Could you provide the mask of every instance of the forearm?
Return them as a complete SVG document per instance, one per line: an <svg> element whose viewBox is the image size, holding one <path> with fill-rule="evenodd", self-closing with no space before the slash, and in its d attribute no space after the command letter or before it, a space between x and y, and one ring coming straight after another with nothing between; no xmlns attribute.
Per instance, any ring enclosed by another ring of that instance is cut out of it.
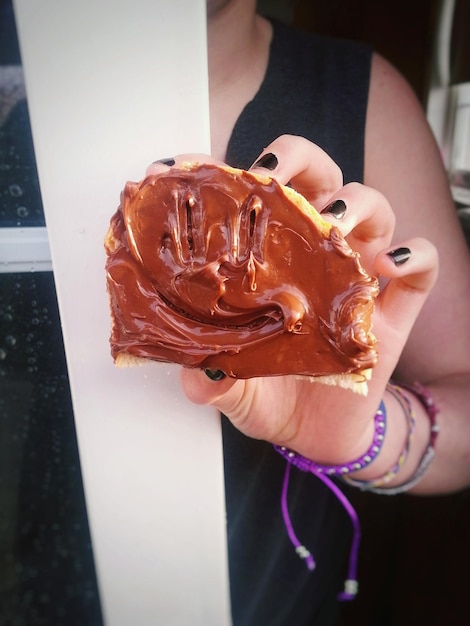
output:
<svg viewBox="0 0 470 626"><path fill-rule="evenodd" d="M434 460L418 485L411 492L417 494L446 493L465 488L470 486L470 416L469 412L470 400L470 374L462 374L448 377L428 384L427 386L439 410L437 418L440 431L436 444L436 454ZM426 429L426 415L424 411L420 416L420 421L422 432Z"/></svg>

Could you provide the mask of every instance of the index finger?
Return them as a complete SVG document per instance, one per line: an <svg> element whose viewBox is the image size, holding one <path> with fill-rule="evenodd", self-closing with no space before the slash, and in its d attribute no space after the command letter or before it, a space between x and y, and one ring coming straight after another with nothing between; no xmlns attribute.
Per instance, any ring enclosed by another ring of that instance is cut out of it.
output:
<svg viewBox="0 0 470 626"><path fill-rule="evenodd" d="M294 189L303 195L315 208L323 206L329 198L343 186L343 178L342 171L329 155L317 145L302 137L291 135L282 135L276 139L264 149L260 156L251 167L250 171L266 175L267 171L274 178L282 184L290 183Z"/></svg>

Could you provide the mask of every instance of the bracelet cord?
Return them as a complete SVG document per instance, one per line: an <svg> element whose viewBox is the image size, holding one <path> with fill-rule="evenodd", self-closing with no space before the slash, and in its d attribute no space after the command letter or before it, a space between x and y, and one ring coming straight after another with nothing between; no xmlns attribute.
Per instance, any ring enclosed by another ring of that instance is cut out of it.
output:
<svg viewBox="0 0 470 626"><path fill-rule="evenodd" d="M304 457L283 446L274 446L275 450L285 458L287 462L283 483L281 499L281 509L287 533L291 542L300 558L304 559L308 569L313 570L316 566L313 555L300 541L294 531L288 508L287 499L290 474L292 465L305 472L310 472L319 478L332 492L338 499L349 516L353 527L353 535L350 552L347 578L344 585L344 590L337 596L340 601L354 600L358 592L357 565L361 533L359 520L356 511L340 488L332 481L331 476L343 476L351 472L367 467L379 454L385 438L386 426L386 412L385 405L382 400L374 418L374 436L373 441L367 452L353 462L332 466L319 464Z"/></svg>
<svg viewBox="0 0 470 626"><path fill-rule="evenodd" d="M327 475L317 475L320 480L331 490L338 499L348 514L351 520L353 528L353 536L351 546L348 569L348 576L344 584L344 590L338 594L339 601L346 601L353 600L358 593L357 566L361 534L359 519L355 510L347 498L336 484ZM296 534L293 527L288 508L287 498L289 481L292 464L287 463L283 483L281 501L281 509L287 533L291 542L300 558L304 559L308 569L313 571L316 567L314 558L310 551L301 543Z"/></svg>

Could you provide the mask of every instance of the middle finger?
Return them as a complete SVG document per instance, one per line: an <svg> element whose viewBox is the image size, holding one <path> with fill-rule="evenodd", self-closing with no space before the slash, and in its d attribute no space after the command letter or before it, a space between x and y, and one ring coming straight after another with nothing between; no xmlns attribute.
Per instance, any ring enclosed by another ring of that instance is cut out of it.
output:
<svg viewBox="0 0 470 626"><path fill-rule="evenodd" d="M360 253L362 263L370 273L375 262L376 255L391 244L395 226L395 215L389 203L381 193L371 188L358 183L349 183L336 193L329 201L327 205L321 212L323 218L338 227L352 249ZM338 201L343 201L342 210L338 213L335 209L338 205Z"/></svg>

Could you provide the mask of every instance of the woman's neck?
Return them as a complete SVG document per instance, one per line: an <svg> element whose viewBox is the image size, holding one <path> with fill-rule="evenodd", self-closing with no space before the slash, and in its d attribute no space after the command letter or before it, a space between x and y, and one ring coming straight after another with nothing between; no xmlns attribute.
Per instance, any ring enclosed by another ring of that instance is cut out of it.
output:
<svg viewBox="0 0 470 626"><path fill-rule="evenodd" d="M224 160L228 143L235 123L244 107L256 94L264 78L269 57L269 49L272 33L271 25L268 21L255 14L255 2L251 0L233 0L208 18L208 58L212 156Z"/></svg>

